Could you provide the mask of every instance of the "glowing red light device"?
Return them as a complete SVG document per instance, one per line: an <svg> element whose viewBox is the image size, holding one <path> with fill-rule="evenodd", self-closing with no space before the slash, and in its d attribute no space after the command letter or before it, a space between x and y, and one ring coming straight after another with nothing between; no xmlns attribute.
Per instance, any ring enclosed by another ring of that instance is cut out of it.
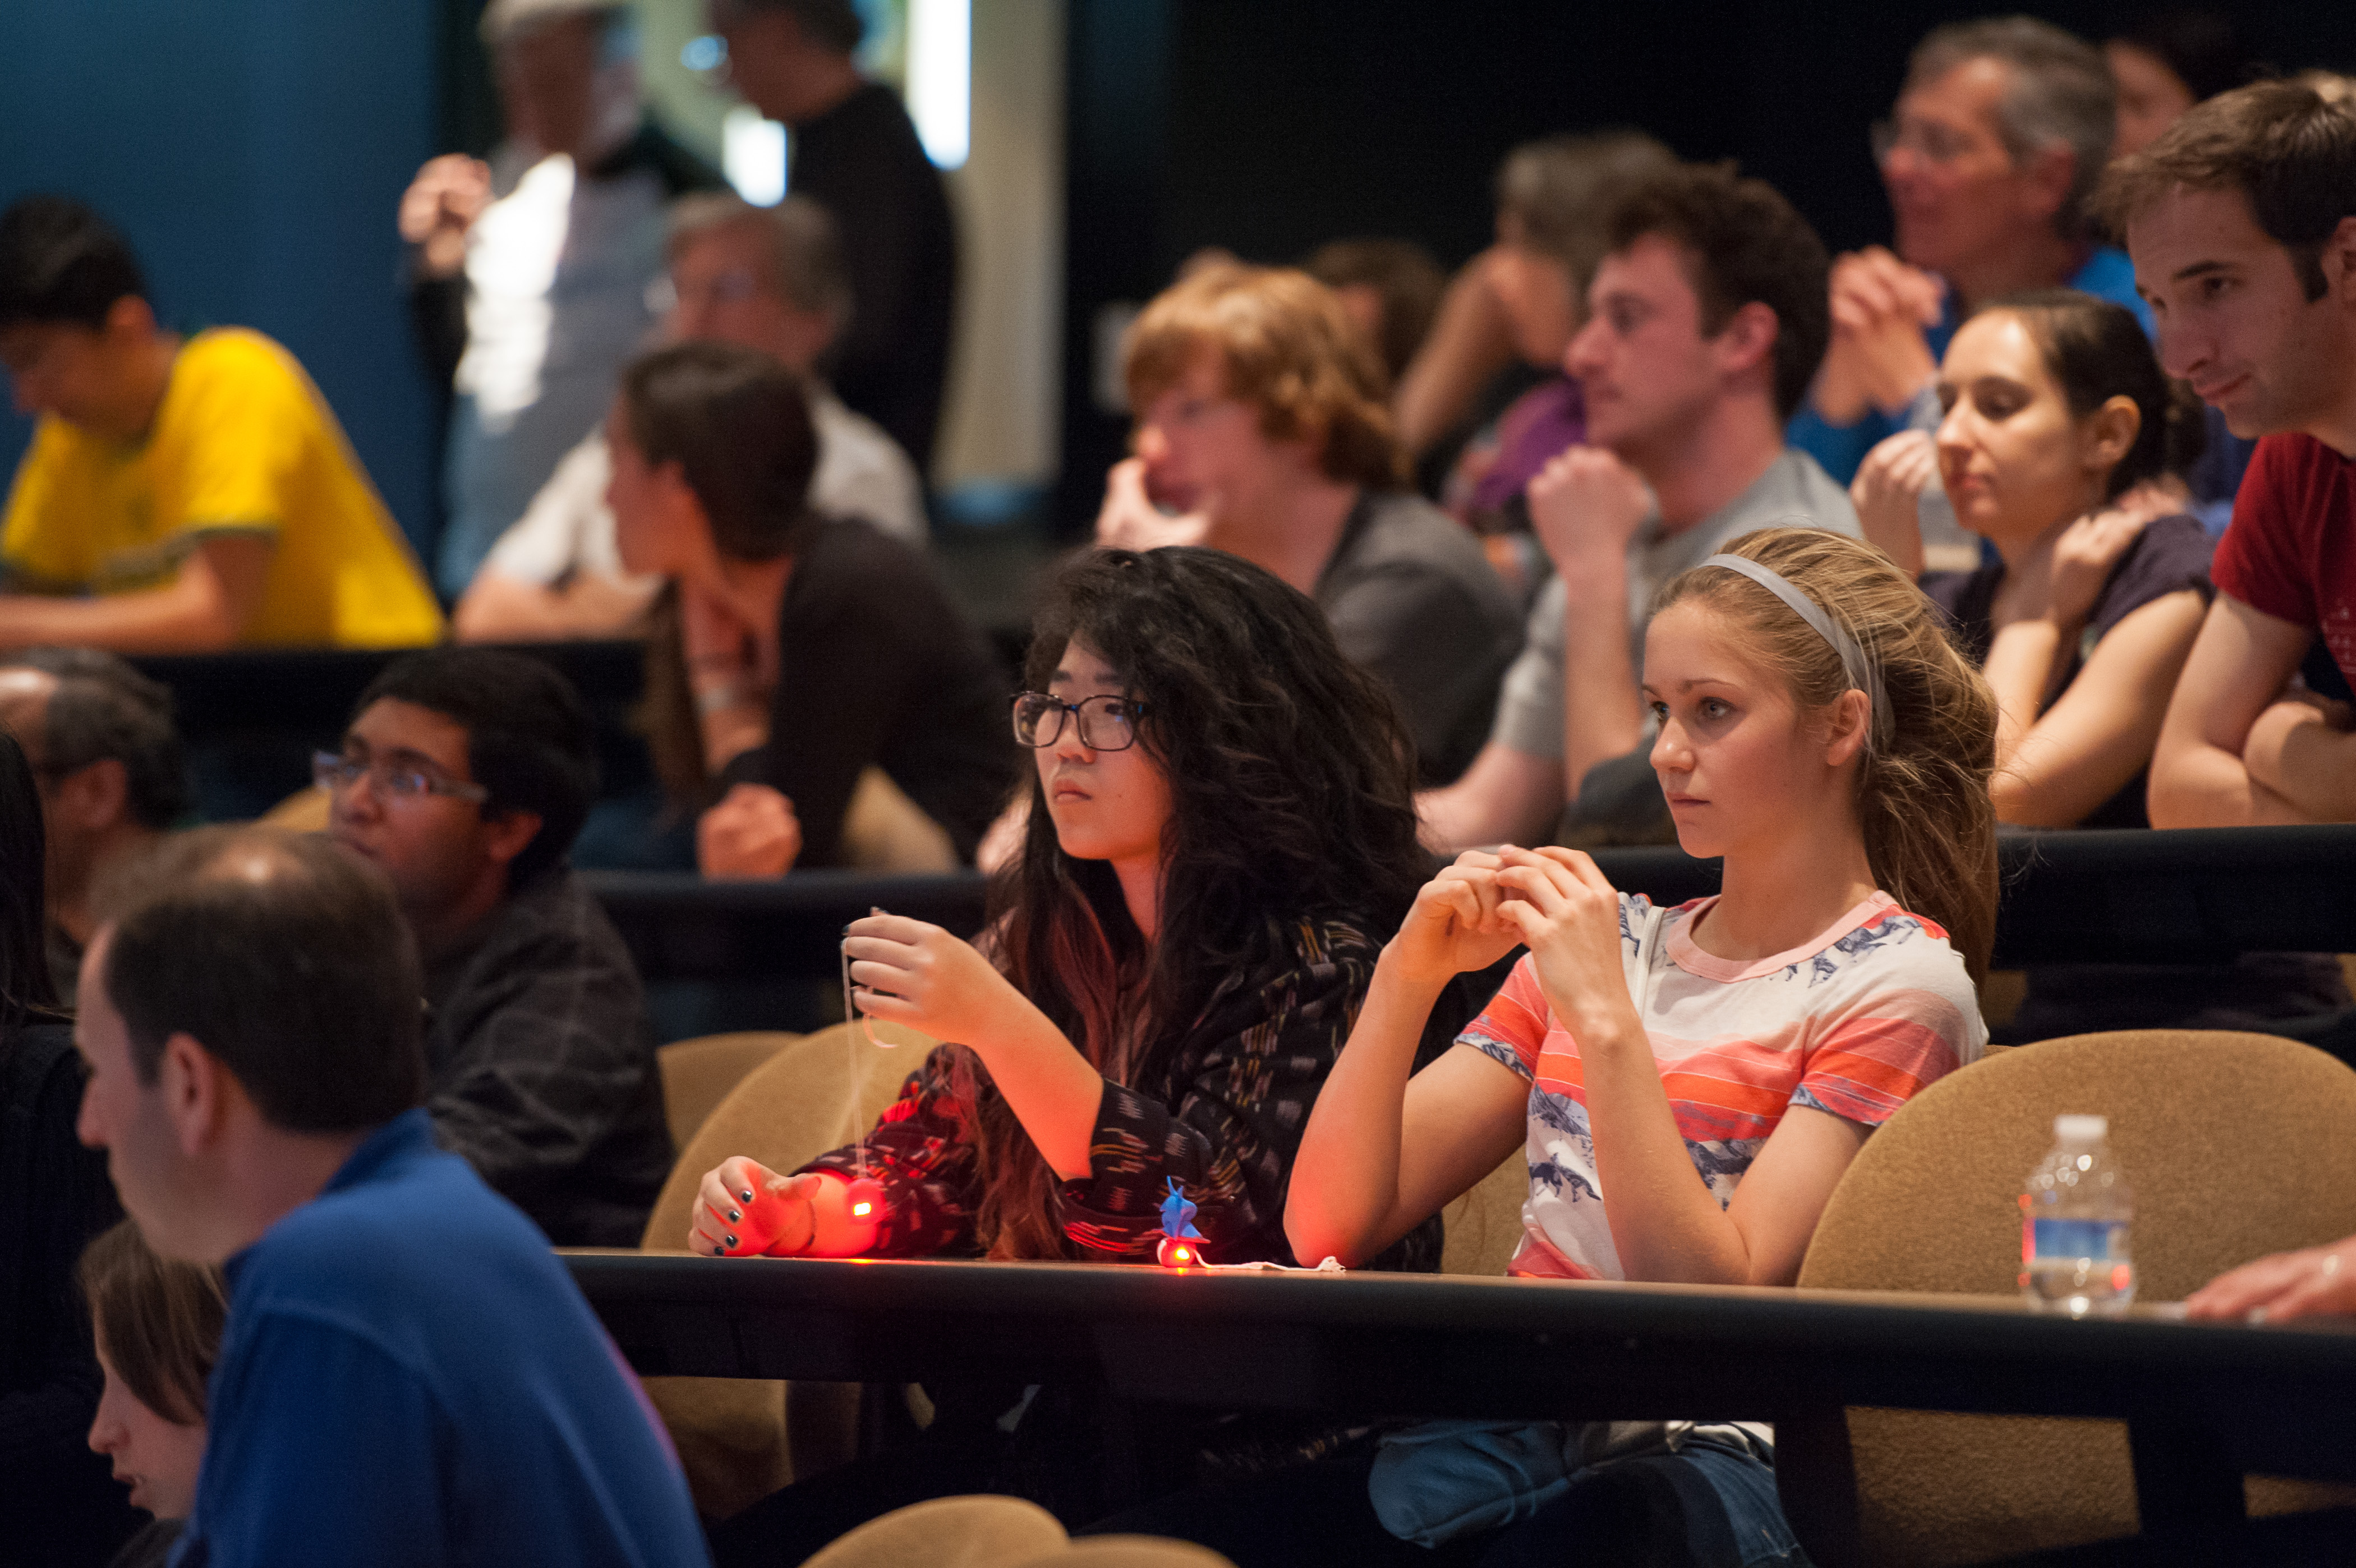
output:
<svg viewBox="0 0 2356 1568"><path fill-rule="evenodd" d="M1165 1237L1159 1245L1156 1251L1157 1262L1163 1267L1183 1268L1200 1265L1203 1261L1192 1240L1175 1237Z"/></svg>
<svg viewBox="0 0 2356 1568"><path fill-rule="evenodd" d="M849 1184L845 1195L848 1211L854 1219L868 1220L880 1220L884 1209L884 1198L880 1184L872 1178L861 1177Z"/></svg>

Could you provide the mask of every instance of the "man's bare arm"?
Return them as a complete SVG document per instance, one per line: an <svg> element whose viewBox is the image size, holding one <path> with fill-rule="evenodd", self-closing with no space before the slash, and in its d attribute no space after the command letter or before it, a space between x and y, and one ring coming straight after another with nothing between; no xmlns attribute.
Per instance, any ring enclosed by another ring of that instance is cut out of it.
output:
<svg viewBox="0 0 2356 1568"><path fill-rule="evenodd" d="M2211 607L2168 709L2151 764L2147 809L2155 827L2224 826L2316 821L2286 796L2253 777L2243 755L2255 722L2281 693L2312 640L2312 629L2272 617L2222 594Z"/></svg>
<svg viewBox="0 0 2356 1568"><path fill-rule="evenodd" d="M235 645L261 601L276 540L265 533L224 532L204 535L170 583L159 587L91 598L62 598L28 595L0 596L0 647L69 646L97 648L122 653L175 653L217 651Z"/></svg>

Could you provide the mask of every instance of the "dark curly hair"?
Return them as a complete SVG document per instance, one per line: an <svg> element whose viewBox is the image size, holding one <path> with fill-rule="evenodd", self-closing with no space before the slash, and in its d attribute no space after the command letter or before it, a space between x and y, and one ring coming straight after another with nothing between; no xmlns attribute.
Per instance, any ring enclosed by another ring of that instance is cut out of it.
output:
<svg viewBox="0 0 2356 1568"><path fill-rule="evenodd" d="M1132 1085L1153 1080L1224 986L1285 955L1301 918L1344 919L1376 937L1397 928L1427 873L1413 806L1414 747L1388 693L1343 655L1315 604L1264 570L1214 549L1169 548L1143 553L1103 550L1080 558L1056 579L1036 620L1025 680L1044 691L1069 643L1081 642L1112 667L1141 710L1137 740L1163 773L1171 790L1159 931L1150 945L1131 918L1111 866L1064 853L1034 772L1024 848L992 885L992 929L997 963L1108 1079ZM1066 1243L1051 1217L1052 1174L988 1078L969 1061L966 1079L985 1184L978 1230L994 1256L1063 1256Z"/></svg>

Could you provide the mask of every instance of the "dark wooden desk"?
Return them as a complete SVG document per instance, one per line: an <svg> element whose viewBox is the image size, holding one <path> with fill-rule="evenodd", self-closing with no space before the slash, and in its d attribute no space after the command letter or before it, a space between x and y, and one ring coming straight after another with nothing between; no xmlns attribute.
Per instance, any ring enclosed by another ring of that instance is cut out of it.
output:
<svg viewBox="0 0 2356 1568"><path fill-rule="evenodd" d="M2032 1315L2012 1299L1560 1283L1438 1276L1194 1273L1085 1265L703 1258L576 1251L565 1262L625 1355L641 1373L882 1381L998 1374L1023 1381L1094 1373L1122 1396L1224 1408L1283 1408L1355 1417L1816 1419L1848 1404L1986 1413L2120 1418L2130 1423L2148 1541L2192 1562L2237 1515L2244 1472L2356 1481L2356 1446L2343 1442L2348 1410L2356 1407L2356 1327L2330 1325L2261 1328L2184 1323L2147 1308L2117 1319L2072 1320Z"/></svg>

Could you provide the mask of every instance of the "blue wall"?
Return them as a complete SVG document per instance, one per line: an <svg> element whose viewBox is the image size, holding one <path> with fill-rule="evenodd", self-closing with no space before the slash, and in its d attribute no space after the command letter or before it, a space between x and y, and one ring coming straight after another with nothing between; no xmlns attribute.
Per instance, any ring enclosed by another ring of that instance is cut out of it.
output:
<svg viewBox="0 0 2356 1568"><path fill-rule="evenodd" d="M127 231L145 266L159 313L169 326L251 325L286 344L321 387L396 517L417 538L432 518L434 398L412 347L400 291L396 204L412 174L434 150L436 5L417 0L10 0L0 7L0 202L39 188L86 199ZM0 413L0 470L11 473L31 426L12 413Z"/></svg>

